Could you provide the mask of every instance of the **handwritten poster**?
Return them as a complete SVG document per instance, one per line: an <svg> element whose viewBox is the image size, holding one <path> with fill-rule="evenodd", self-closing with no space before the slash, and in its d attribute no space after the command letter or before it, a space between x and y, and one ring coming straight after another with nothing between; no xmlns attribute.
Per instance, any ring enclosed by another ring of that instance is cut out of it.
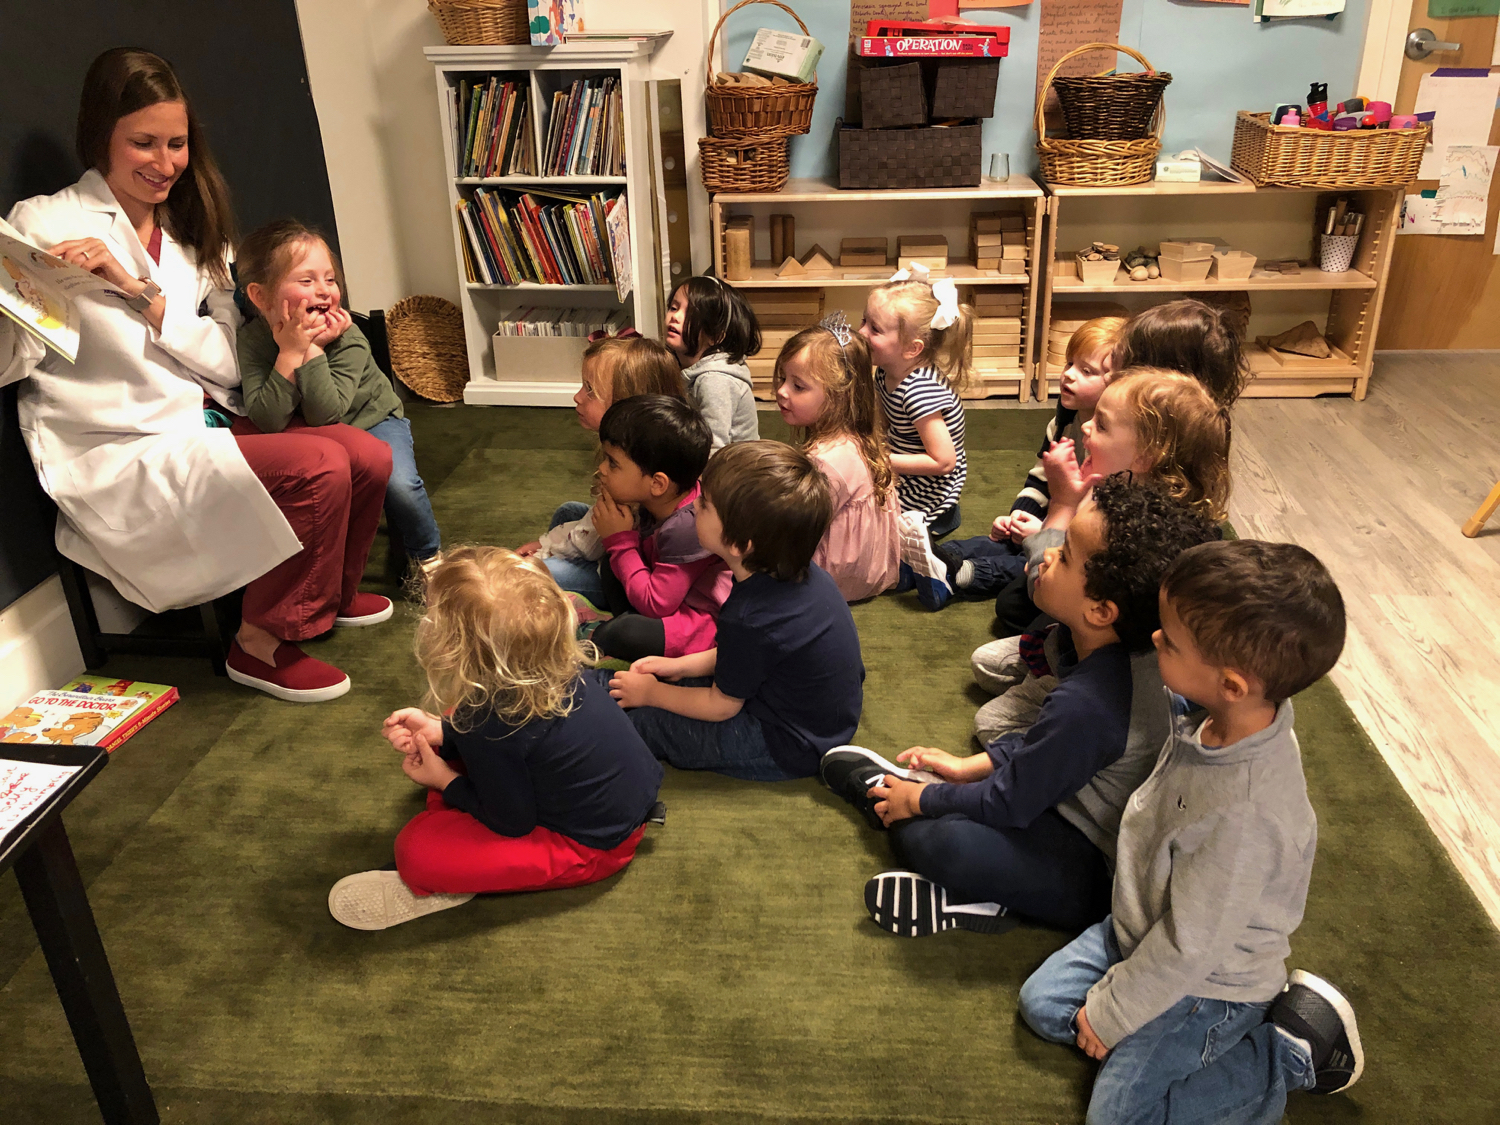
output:
<svg viewBox="0 0 1500 1125"><path fill-rule="evenodd" d="M1437 208L1436 215L1444 235L1481 235L1485 232L1490 184L1500 146L1455 145L1447 147L1436 197Z"/></svg>
<svg viewBox="0 0 1500 1125"><path fill-rule="evenodd" d="M1041 0L1037 61L1037 84L1038 90L1060 58L1076 48L1092 42L1115 43L1119 41L1122 0ZM1086 53L1069 61L1059 73L1065 76L1087 76L1109 70L1116 65L1116 52L1100 50Z"/></svg>
<svg viewBox="0 0 1500 1125"><path fill-rule="evenodd" d="M851 0L850 37L852 41L864 35L868 21L876 19L913 22L925 21L930 18L928 0Z"/></svg>
<svg viewBox="0 0 1500 1125"><path fill-rule="evenodd" d="M78 771L78 767L68 767L39 763L0 760L0 840L46 801L49 796Z"/></svg>

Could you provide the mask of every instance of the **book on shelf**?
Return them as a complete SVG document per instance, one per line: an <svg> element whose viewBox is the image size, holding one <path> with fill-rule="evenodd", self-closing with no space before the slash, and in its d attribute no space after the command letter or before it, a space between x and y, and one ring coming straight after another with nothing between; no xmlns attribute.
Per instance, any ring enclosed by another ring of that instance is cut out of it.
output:
<svg viewBox="0 0 1500 1125"><path fill-rule="evenodd" d="M568 90L554 92L542 162L544 174L554 176L625 175L623 101L621 83L615 75L574 80Z"/></svg>
<svg viewBox="0 0 1500 1125"><path fill-rule="evenodd" d="M38 693L0 718L0 743L55 745L99 746L111 752L180 698L177 689L168 685L121 680L105 676L82 676L64 684L61 688Z"/></svg>
<svg viewBox="0 0 1500 1125"><path fill-rule="evenodd" d="M621 331L631 326L630 312L626 309L590 308L559 308L530 306L517 309L502 315L498 322L495 335L522 337L587 337L596 332L618 335Z"/></svg>
<svg viewBox="0 0 1500 1125"><path fill-rule="evenodd" d="M627 203L624 193L581 196L534 189L526 192L476 188L471 197L460 200L456 206L463 233L464 263L468 282L495 285L528 283L566 285L615 285L623 300L630 290ZM624 261L623 290L618 268Z"/></svg>
<svg viewBox="0 0 1500 1125"><path fill-rule="evenodd" d="M456 174L461 177L480 178L537 174L536 148L531 124L529 91L526 83L493 78L472 84L466 79L449 88L450 116L453 125Z"/></svg>

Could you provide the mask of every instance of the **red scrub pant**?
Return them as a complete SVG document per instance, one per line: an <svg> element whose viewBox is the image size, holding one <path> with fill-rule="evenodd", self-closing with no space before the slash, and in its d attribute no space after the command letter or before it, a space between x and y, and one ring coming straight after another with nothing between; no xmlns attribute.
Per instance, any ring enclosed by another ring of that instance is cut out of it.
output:
<svg viewBox="0 0 1500 1125"><path fill-rule="evenodd" d="M314 427L294 418L280 434L265 434L246 418L237 419L232 428L243 456L290 524L304 548L246 586L241 617L282 640L294 642L321 635L333 628L335 616L353 602L378 526L393 462L389 445L364 431L341 423Z"/></svg>
<svg viewBox="0 0 1500 1125"><path fill-rule="evenodd" d="M645 832L644 824L612 850L593 849L540 825L525 836L513 838L496 834L468 813L447 805L438 790L428 790L426 810L416 815L399 833L395 843L396 868L404 883L417 895L537 891L586 885L614 875L630 863Z"/></svg>

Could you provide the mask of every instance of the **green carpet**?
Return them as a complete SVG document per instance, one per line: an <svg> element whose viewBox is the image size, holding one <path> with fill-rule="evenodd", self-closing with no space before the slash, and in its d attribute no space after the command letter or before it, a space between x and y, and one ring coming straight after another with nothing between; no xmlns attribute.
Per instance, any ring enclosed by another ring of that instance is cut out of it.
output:
<svg viewBox="0 0 1500 1125"><path fill-rule="evenodd" d="M165 1122L568 1122L965 1121L1043 1123L1081 1120L1092 1067L1077 1051L1039 1042L1015 1018L1019 984L1066 936L1028 927L997 938L959 932L911 942L876 932L861 907L862 882L889 863L884 841L814 782L762 785L670 771L662 793L670 812L623 875L589 888L487 899L380 934L349 932L326 914L326 891L339 876L388 862L393 835L421 802L376 729L387 712L420 696L407 612L383 627L343 631L314 647L353 675L355 691L330 704L299 708L235 688L195 662L114 658L111 673L179 684L183 701L124 747L65 818ZM1500 1033L1500 944L1492 927L1334 689L1322 682L1298 699L1299 728L1321 841L1305 923L1293 938L1293 962L1335 979L1357 1005L1368 1061L1367 1078L1346 1098L1291 1098L1292 1121L1494 1121L1500 1076L1481 1062ZM518 543L535 536L558 501L585 496L591 442L565 411L414 408L417 447L447 541ZM908 595L855 606L868 673L861 741L890 753L915 742L964 749L978 696L969 684L967 654L988 638L989 606L969 603L929 615ZM0 883L0 1118L57 1125L99 1120L13 878ZM1046 416L1034 411L970 412L965 533L979 533L1014 493Z"/></svg>

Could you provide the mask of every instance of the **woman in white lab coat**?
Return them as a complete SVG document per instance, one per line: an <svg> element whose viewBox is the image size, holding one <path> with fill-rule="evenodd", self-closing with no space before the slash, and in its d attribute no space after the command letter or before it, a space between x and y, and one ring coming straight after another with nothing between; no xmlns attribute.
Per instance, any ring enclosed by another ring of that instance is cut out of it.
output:
<svg viewBox="0 0 1500 1125"><path fill-rule="evenodd" d="M0 386L20 380L20 425L43 487L59 506L55 544L64 555L109 578L124 596L154 612L197 604L246 585L244 618L229 657L230 677L287 699L313 702L344 694L350 681L341 671L304 654L294 643L340 625L370 624L390 617L390 600L356 590L363 567L386 488L377 452L346 448L338 439L289 446L280 434L238 438L207 423L205 396L229 414L241 415L234 335L238 321L227 266L231 223L227 192L175 75L163 59L142 51L115 49L96 58L84 82L77 147L88 172L69 189L17 203L8 219L27 239L116 286L76 297L82 334L76 362L70 364L0 317ZM374 518L356 509L379 477Z"/></svg>

